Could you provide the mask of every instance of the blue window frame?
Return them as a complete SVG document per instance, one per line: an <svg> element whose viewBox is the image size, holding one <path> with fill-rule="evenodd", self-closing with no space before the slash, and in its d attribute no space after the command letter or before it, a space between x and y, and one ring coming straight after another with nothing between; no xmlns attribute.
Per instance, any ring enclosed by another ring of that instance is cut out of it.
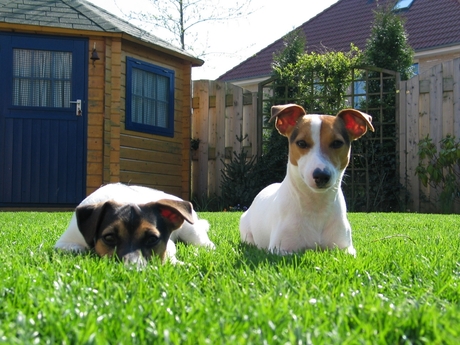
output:
<svg viewBox="0 0 460 345"><path fill-rule="evenodd" d="M139 60L133 58L127 57L126 68L126 129L160 135L174 137L174 71Z"/></svg>

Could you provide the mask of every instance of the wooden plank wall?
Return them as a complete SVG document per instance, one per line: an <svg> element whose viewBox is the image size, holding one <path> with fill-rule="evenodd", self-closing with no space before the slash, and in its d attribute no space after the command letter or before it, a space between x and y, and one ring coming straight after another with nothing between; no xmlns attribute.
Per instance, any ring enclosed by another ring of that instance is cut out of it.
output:
<svg viewBox="0 0 460 345"><path fill-rule="evenodd" d="M104 94L106 87L104 80L105 72L105 61L107 57L106 51L110 57L110 49L104 49L105 46L111 44L111 39L102 37L90 37L89 42L89 47L88 56L90 56L95 43L100 60L95 61L94 64L90 60L88 63L89 79L88 100L88 127L87 150L87 173L86 194L88 195L98 188L103 184L104 158L103 148L104 128L104 113L105 109L104 98Z"/></svg>
<svg viewBox="0 0 460 345"><path fill-rule="evenodd" d="M229 162L234 152L240 153L242 147L248 152L248 156L257 155L257 93L252 93L229 83L205 80L193 81L193 94L192 105L193 109L192 122L192 140L199 140L199 149L192 152L192 197L207 197L220 196L221 172L224 168L224 162ZM247 137L241 143L237 140L237 136Z"/></svg>
<svg viewBox="0 0 460 345"><path fill-rule="evenodd" d="M407 81L401 82L400 97L400 122L399 126L400 146L400 170L401 182L408 190L410 197L409 210L417 212L435 212L439 211L438 195L439 191L432 188L423 186L415 174L415 169L419 163L418 154L418 142L428 135L439 147L439 141L449 134L455 136L458 141L460 137L460 58L437 65L427 71ZM458 204L455 211L460 212Z"/></svg>
<svg viewBox="0 0 460 345"><path fill-rule="evenodd" d="M143 48L130 42L123 42L123 48L121 54L121 94L119 142L119 176L120 182L131 184L137 184L161 190L185 199L190 199L190 132L191 110L191 66L183 61L160 52L153 52L149 49ZM126 59L127 55L155 65L175 70L175 91L174 138L144 133L125 129L125 109Z"/></svg>
<svg viewBox="0 0 460 345"><path fill-rule="evenodd" d="M89 62L88 120L87 191L88 195L98 188L103 184L120 181L120 119L121 97L121 56L122 46L120 38L100 37L90 37L89 56L95 43L97 48L100 60Z"/></svg>
<svg viewBox="0 0 460 345"><path fill-rule="evenodd" d="M95 42L100 59L94 63L89 62L89 81L88 114L87 195L104 184L114 182L143 185L162 190L185 199L190 199L190 173L191 97L191 68L190 63L163 53L136 44L118 37L90 37L90 54ZM125 126L126 56L132 56L156 65L164 66L175 71L175 105L174 124L175 132L173 138L126 130Z"/></svg>

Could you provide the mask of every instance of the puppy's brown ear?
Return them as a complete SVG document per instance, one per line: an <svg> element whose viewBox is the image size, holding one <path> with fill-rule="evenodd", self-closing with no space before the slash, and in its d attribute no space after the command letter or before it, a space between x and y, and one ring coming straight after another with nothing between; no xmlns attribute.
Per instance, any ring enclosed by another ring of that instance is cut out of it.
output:
<svg viewBox="0 0 460 345"><path fill-rule="evenodd" d="M96 237L97 233L105 214L108 212L114 212L116 205L112 202L97 203L99 204L85 205L77 206L75 211L77 220L78 227L85 240L90 247L94 247Z"/></svg>
<svg viewBox="0 0 460 345"><path fill-rule="evenodd" d="M340 111L336 116L339 117L344 121L346 129L349 134L351 139L355 140L359 138L367 132L367 129L374 131L374 129L371 123L372 119L370 115L366 114L354 109L345 109Z"/></svg>
<svg viewBox="0 0 460 345"><path fill-rule="evenodd" d="M303 107L295 104L287 104L285 105L276 105L271 108L271 115L270 122L275 118L275 126L279 132L281 134L285 136L292 131L297 121L301 116L306 115L306 112Z"/></svg>
<svg viewBox="0 0 460 345"><path fill-rule="evenodd" d="M159 210L161 217L171 226L173 230L177 229L182 226L184 219L191 224L194 222L192 214L192 206L190 202L185 201L181 201L166 199L161 199L154 203Z"/></svg>

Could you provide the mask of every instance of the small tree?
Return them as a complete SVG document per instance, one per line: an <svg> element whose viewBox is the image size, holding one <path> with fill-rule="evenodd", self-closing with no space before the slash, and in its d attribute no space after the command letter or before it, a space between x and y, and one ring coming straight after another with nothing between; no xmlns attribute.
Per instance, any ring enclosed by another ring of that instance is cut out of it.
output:
<svg viewBox="0 0 460 345"><path fill-rule="evenodd" d="M368 98L360 104L360 108L369 112L380 126L376 126L376 131L367 135L365 139L358 142L355 147L357 151L361 151L365 162L368 162L369 188L367 192L372 200L372 207L366 211L374 210L397 211L403 209L405 204L401 192L402 186L399 181L398 170L398 164L395 153L397 152L396 141L395 110L396 98L396 84L391 78L380 80L379 72L369 72L367 86ZM363 64L399 72L402 79L407 79L412 76L413 51L408 42L403 19L393 10L395 2L391 0L387 6L379 6L375 12L370 36L366 43L366 48L363 54ZM394 141L388 140L381 141L376 139L381 137L394 138ZM380 91L385 91L382 97Z"/></svg>
<svg viewBox="0 0 460 345"><path fill-rule="evenodd" d="M253 169L256 157L248 158L248 154L245 148L241 145L241 150L238 154L235 150L229 163L222 161L224 168L222 171L222 179L221 186L222 202L224 207L232 208L236 210L244 210L249 207L258 191L254 189L255 181ZM241 136L236 136L237 139L241 144L246 137Z"/></svg>
<svg viewBox="0 0 460 345"><path fill-rule="evenodd" d="M394 6L394 2L390 2L387 6L379 6L374 13L374 19L370 36L367 40L363 58L364 63L369 65L387 69L394 71L400 72L402 80L409 79L412 75L412 69L414 52L408 42L408 36L404 26L404 19L393 10Z"/></svg>

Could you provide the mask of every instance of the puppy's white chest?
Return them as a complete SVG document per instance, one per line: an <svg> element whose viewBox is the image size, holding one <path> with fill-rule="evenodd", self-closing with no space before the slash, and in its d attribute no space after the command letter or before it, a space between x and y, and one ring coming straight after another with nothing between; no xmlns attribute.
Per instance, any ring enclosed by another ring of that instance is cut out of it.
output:
<svg viewBox="0 0 460 345"><path fill-rule="evenodd" d="M346 233L349 227L348 222L344 223L339 217L330 217L326 219L319 218L313 213L305 209L303 214L292 215L293 218L281 221L271 234L269 249L276 250L277 249L282 252L295 252L307 249L330 248L339 247L343 248L349 246L349 241L346 237L341 238L340 234Z"/></svg>

